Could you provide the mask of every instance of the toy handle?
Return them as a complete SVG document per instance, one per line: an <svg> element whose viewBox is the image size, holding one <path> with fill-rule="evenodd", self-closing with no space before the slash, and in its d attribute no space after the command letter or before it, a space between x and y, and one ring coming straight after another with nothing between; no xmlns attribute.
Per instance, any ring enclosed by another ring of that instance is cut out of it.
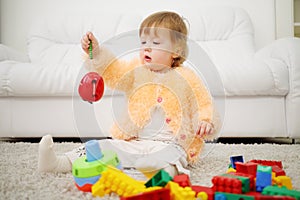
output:
<svg viewBox="0 0 300 200"><path fill-rule="evenodd" d="M89 58L92 59L93 59L93 55L92 51L93 49L92 45L92 41L89 39L90 42L88 50L89 50Z"/></svg>

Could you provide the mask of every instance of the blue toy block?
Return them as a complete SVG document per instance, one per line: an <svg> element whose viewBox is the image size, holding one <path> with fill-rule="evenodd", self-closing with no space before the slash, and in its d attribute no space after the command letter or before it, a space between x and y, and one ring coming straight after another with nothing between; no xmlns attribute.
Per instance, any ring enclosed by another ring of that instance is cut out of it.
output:
<svg viewBox="0 0 300 200"><path fill-rule="evenodd" d="M258 192L262 192L265 187L272 185L272 167L270 166L263 166L259 165L257 166L256 181L256 191Z"/></svg>
<svg viewBox="0 0 300 200"><path fill-rule="evenodd" d="M85 143L87 144L85 145L86 149L86 156L87 162L92 162L98 160L100 160L103 156L103 155L100 148L99 143L97 140L91 140Z"/></svg>
<svg viewBox="0 0 300 200"><path fill-rule="evenodd" d="M244 159L243 156L231 156L230 159L232 168L236 169L235 162L240 162L244 163Z"/></svg>
<svg viewBox="0 0 300 200"><path fill-rule="evenodd" d="M85 178L79 178L74 176L75 183L79 186L81 187L87 184L92 184L92 185L96 183L99 179L101 175L96 176Z"/></svg>

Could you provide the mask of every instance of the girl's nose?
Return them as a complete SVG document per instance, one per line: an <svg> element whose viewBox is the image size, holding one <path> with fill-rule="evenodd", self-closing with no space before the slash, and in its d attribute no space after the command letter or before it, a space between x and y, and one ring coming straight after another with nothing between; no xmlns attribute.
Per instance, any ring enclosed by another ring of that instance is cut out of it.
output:
<svg viewBox="0 0 300 200"><path fill-rule="evenodd" d="M147 46L147 48L146 46L144 50L148 52L151 52L152 50L153 49L149 46Z"/></svg>

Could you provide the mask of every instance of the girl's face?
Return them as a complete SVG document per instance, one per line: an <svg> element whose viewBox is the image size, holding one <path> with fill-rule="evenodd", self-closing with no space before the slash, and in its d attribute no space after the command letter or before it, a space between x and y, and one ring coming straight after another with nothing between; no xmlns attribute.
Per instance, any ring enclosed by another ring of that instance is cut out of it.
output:
<svg viewBox="0 0 300 200"><path fill-rule="evenodd" d="M141 45L140 54L140 58L142 62L142 64L146 65L151 71L160 72L165 72L169 70L171 68L173 60L176 55L172 52L173 48L173 44L172 44L170 36L170 32L165 29L154 28L150 28L148 33L142 32L140 37Z"/></svg>

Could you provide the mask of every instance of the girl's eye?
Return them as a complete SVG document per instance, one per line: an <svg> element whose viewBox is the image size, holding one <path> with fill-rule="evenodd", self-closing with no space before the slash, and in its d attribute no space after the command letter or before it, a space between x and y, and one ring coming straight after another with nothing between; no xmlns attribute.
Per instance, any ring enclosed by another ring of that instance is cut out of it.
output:
<svg viewBox="0 0 300 200"><path fill-rule="evenodd" d="M141 44L144 44L142 45L146 44L146 41L141 41Z"/></svg>
<svg viewBox="0 0 300 200"><path fill-rule="evenodd" d="M161 43L159 42L153 42L153 44L158 45Z"/></svg>

